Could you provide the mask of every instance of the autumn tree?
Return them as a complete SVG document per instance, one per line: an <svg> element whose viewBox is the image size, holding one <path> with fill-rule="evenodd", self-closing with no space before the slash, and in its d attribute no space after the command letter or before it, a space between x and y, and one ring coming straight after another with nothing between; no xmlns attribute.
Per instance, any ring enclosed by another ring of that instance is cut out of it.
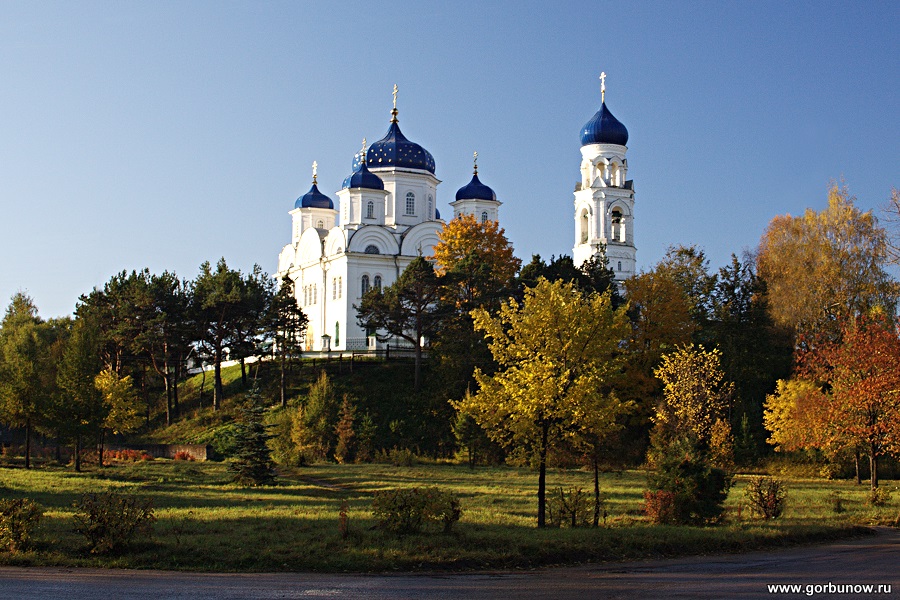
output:
<svg viewBox="0 0 900 600"><path fill-rule="evenodd" d="M98 326L87 316L75 320L70 337L67 341L58 372L58 384L61 389L63 405L59 411L61 432L65 437L74 442L74 467L76 471L81 471L81 455L82 445L85 438L96 434L104 417L104 408L101 394L95 385L95 377L104 368L98 350L101 344L101 338Z"/></svg>
<svg viewBox="0 0 900 600"><path fill-rule="evenodd" d="M775 321L791 328L800 335L824 332L833 338L839 335L841 324L856 316L868 314L874 309L889 315L895 314L897 305L897 286L884 269L889 256L886 233L871 211L864 212L857 208L846 187L841 188L834 184L828 192L828 207L820 212L808 208L802 216L781 215L772 220L761 239L758 254L758 272L768 287L770 311Z"/></svg>
<svg viewBox="0 0 900 600"><path fill-rule="evenodd" d="M390 336L398 337L407 341L414 346L415 361L414 390L419 391L421 383L422 341L436 333L440 314L438 305L441 289L434 267L430 262L419 256L410 263L395 283L381 290L374 288L368 291L363 297L360 305L356 306L359 325L367 330L385 332Z"/></svg>
<svg viewBox="0 0 900 600"><path fill-rule="evenodd" d="M884 318L857 320L843 329L840 341L816 348L817 367L809 371L819 379L819 384L795 384L782 390L767 403L767 422L773 433L773 442L786 449L808 447L818 448L833 453L843 449L862 449L869 458L871 488L878 488L878 458L889 453L900 454L900 339L893 324ZM815 392L811 385L821 386L822 392Z"/></svg>
<svg viewBox="0 0 900 600"><path fill-rule="evenodd" d="M100 394L102 407L99 411L100 418L98 450L99 454L99 465L103 466L103 456L106 433L119 434L134 431L142 424L142 417L139 407L138 397L130 374L122 377L113 371L108 369L100 372L94 379L94 385Z"/></svg>
<svg viewBox="0 0 900 600"><path fill-rule="evenodd" d="M479 386L477 393L452 404L459 410L470 415L497 441L507 446L523 447L534 452L539 464L538 499L538 527L545 527L546 467L548 451L562 439L586 428L614 427L617 416L628 408L613 396L600 392L618 368L619 343L627 333L627 318L623 309L612 309L609 294L585 296L571 283L541 281L533 288L527 289L521 304L512 299L502 305L496 318L483 308L474 311L475 329L485 333L492 355L501 368L491 376L476 369L475 376Z"/></svg>

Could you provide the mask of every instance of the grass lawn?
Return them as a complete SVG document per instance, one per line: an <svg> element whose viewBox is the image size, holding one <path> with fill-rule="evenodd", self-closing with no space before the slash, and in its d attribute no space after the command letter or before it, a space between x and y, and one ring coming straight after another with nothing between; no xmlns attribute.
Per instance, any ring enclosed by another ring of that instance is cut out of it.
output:
<svg viewBox="0 0 900 600"><path fill-rule="evenodd" d="M863 532L859 525L897 523L898 494L885 508L867 506L865 487L842 481L787 479L788 502L784 517L770 523L750 518L743 499L744 477L738 477L729 497L725 524L707 527L652 526L639 513L646 476L640 470L604 475L600 486L608 497L606 525L600 528L535 529L537 474L531 470L505 467L472 469L453 465L390 466L386 465L323 465L282 472L276 486L248 490L230 484L226 464L157 460L118 464L79 474L51 466L37 469L0 468L0 498L32 497L45 507L45 517L36 534L34 550L17 554L0 552L0 564L89 566L217 571L355 571L515 568L582 562L741 551L837 538ZM117 556L95 557L85 552L85 540L73 531L73 505L83 493L111 488L153 499L157 518L152 539L139 541ZM435 532L399 537L375 529L370 507L373 490L413 485L437 485L460 494L464 516L449 535ZM591 474L577 470L550 470L547 486L592 488ZM348 501L349 536L342 540L339 527L339 510L343 500ZM832 493L840 492L846 512L833 512Z"/></svg>

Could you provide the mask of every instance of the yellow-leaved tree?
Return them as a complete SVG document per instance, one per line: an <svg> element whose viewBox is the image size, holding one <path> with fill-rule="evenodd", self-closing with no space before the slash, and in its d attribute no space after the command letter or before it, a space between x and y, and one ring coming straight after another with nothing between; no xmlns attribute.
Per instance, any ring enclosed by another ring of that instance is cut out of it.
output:
<svg viewBox="0 0 900 600"><path fill-rule="evenodd" d="M535 287L527 289L522 303L511 300L502 305L496 317L481 308L473 312L475 328L488 338L490 350L499 368L493 376L476 369L475 377L479 385L478 392L452 404L459 410L471 415L492 439L510 447L524 448L534 453L539 462L538 503L538 527L545 527L546 463L548 450L565 437L574 437L585 431L601 434L616 428L616 417L630 408L612 394L603 392L620 367L619 346L628 334L628 321L624 307L614 310L608 293L585 296L572 284L559 281L551 283L542 278Z"/></svg>
<svg viewBox="0 0 900 600"><path fill-rule="evenodd" d="M731 434L728 416L734 393L734 384L726 380L721 367L721 354L717 349L709 350L691 345L686 345L662 357L659 367L653 372L664 384L664 400L658 407L655 416L657 443L670 440L687 435L702 448L708 449L714 466L725 467L730 461L729 451Z"/></svg>
<svg viewBox="0 0 900 600"><path fill-rule="evenodd" d="M99 460L101 467L103 463L103 456L104 438L107 431L117 434L133 431L141 425L143 418L139 410L137 393L133 385L133 381L130 375L121 377L112 370L107 369L102 371L95 377L94 384L101 396L103 408L102 412L103 416L100 428L99 453Z"/></svg>

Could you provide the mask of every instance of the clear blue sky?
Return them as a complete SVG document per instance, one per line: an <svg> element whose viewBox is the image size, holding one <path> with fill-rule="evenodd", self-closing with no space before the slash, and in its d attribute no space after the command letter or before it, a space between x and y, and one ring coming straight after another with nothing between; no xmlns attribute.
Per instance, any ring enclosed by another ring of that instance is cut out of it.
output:
<svg viewBox="0 0 900 600"><path fill-rule="evenodd" d="M579 177L579 132L600 104L598 74L607 71L607 106L629 128L629 174L636 186L635 231L639 268L650 268L672 244L698 244L718 268L734 253L754 248L771 217L824 206L829 180L844 178L863 209L878 208L900 182L900 3L896 2L426 2L5 2L0 11L0 304L20 289L33 295L44 317L70 314L78 297L122 269L170 270L193 279L201 262L225 257L230 265L247 270L255 263L273 273L280 248L289 241L292 202L309 188L311 163L318 160L320 189L334 198L364 135L372 142L387 132L393 83L399 85L400 124L405 134L434 154L439 179L438 208L447 216L456 190L470 180L472 151L478 150L481 178L502 200L501 220L521 259L571 252L573 241L573 188Z"/></svg>

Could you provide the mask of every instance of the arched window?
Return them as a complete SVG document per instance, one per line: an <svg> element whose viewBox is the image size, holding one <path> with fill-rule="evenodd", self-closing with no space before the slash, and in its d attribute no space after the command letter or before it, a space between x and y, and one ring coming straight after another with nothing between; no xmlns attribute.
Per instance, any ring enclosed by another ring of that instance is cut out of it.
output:
<svg viewBox="0 0 900 600"><path fill-rule="evenodd" d="M483 224L487 222L488 220L488 213L485 211L481 213L481 223Z"/></svg>
<svg viewBox="0 0 900 600"><path fill-rule="evenodd" d="M315 304L317 303L317 285L314 284L312 287L313 295L312 303Z"/></svg>
<svg viewBox="0 0 900 600"><path fill-rule="evenodd" d="M376 275L374 278L374 285L375 289L381 291L382 287L382 279L380 275Z"/></svg>
<svg viewBox="0 0 900 600"><path fill-rule="evenodd" d="M369 291L370 287L370 280L368 275L363 275L361 279L361 296L363 296Z"/></svg>
<svg viewBox="0 0 900 600"><path fill-rule="evenodd" d="M340 327L339 322L335 322L335 329L334 342L335 346L339 345L340 343Z"/></svg>
<svg viewBox="0 0 900 600"><path fill-rule="evenodd" d="M342 276L341 276L337 278L337 295L338 299L342 298Z"/></svg>
<svg viewBox="0 0 900 600"><path fill-rule="evenodd" d="M380 254L380 252L379 248L375 245L369 244L371 245L366 246L365 250L363 251L367 254Z"/></svg>
<svg viewBox="0 0 900 600"><path fill-rule="evenodd" d="M620 242L625 240L624 219L621 211L617 208L614 208L611 214L611 240Z"/></svg>
<svg viewBox="0 0 900 600"><path fill-rule="evenodd" d="M318 220L316 226L317 228L322 229L324 228L324 221L322 220Z"/></svg>
<svg viewBox="0 0 900 600"><path fill-rule="evenodd" d="M580 243L587 243L589 236L589 217L587 209L583 209L581 214L580 221Z"/></svg>
<svg viewBox="0 0 900 600"><path fill-rule="evenodd" d="M617 269L620 273L622 270L622 262L620 261L618 261Z"/></svg>
<svg viewBox="0 0 900 600"><path fill-rule="evenodd" d="M612 163L610 173L610 185L614 187L619 187L618 179L619 171L619 167L617 163Z"/></svg>
<svg viewBox="0 0 900 600"><path fill-rule="evenodd" d="M303 306L306 306L308 303L308 286L303 286Z"/></svg>
<svg viewBox="0 0 900 600"><path fill-rule="evenodd" d="M426 219L430 220L434 219L433 202L433 198L430 194L428 197Z"/></svg>
<svg viewBox="0 0 900 600"><path fill-rule="evenodd" d="M406 193L406 210L405 215L415 215L415 195L412 191Z"/></svg>
<svg viewBox="0 0 900 600"><path fill-rule="evenodd" d="M374 217L374 203L373 201L369 201L367 202L366 213L366 218L371 219L375 218Z"/></svg>
<svg viewBox="0 0 900 600"><path fill-rule="evenodd" d="M333 281L333 288L332 293L333 291L332 299L335 300L337 299L337 278L333 277L332 283Z"/></svg>

